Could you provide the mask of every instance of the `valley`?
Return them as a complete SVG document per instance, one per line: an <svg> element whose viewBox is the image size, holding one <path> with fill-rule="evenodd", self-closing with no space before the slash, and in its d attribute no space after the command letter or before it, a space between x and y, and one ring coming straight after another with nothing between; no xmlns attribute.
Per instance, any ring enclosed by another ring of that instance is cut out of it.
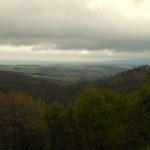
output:
<svg viewBox="0 0 150 150"><path fill-rule="evenodd" d="M91 80L96 80L103 77L107 76L111 76L119 73L123 71L126 71L134 68L134 66L130 65L111 65L87 64L61 64L63 65L58 64L55 64L51 65L0 65L0 71L7 71L20 72L25 74L28 75L39 78L39 77L42 78L53 80L64 83L67 82L73 82Z"/></svg>

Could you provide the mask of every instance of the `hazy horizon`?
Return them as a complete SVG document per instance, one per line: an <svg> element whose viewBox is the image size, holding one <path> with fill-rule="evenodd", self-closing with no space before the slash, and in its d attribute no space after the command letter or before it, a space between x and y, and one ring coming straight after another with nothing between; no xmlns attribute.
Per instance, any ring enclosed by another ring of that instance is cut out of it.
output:
<svg viewBox="0 0 150 150"><path fill-rule="evenodd" d="M150 59L121 59L123 60L119 60L105 61L44 61L28 60L21 60L23 61L19 60L0 60L0 65L122 65L137 66L146 65L150 65Z"/></svg>

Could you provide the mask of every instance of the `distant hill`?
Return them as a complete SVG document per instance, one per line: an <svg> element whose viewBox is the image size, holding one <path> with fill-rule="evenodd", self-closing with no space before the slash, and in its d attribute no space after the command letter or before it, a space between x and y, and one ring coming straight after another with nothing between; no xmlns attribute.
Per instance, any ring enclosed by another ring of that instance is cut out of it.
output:
<svg viewBox="0 0 150 150"><path fill-rule="evenodd" d="M57 96L61 93L59 93L59 89L62 87L54 81L47 80L39 78L35 78L30 76L25 75L22 73L12 72L4 71L0 71L0 83L2 83L6 86L7 86L9 90L21 91L24 92L28 93L33 96L36 97L41 97L47 101L53 101L57 100ZM63 101L63 96L62 99ZM59 98L58 99L59 101Z"/></svg>
<svg viewBox="0 0 150 150"><path fill-rule="evenodd" d="M110 77L105 77L101 79L97 80L86 81L74 83L71 83L67 85L65 84L59 84L57 81L53 80L49 80L41 78L33 77L26 75L25 74L16 72L0 71L0 83L4 84L8 89L10 91L12 90L25 92L33 96L34 97L40 97L48 103L51 103L55 101L58 101L63 104L67 103L70 101L74 101L79 94L80 94L87 88L95 87L96 88L104 88L113 90L117 92L122 92L126 91L129 92L134 90L137 89L139 82L144 79L145 75L147 71L150 71L150 66L143 66L131 70L125 71L116 75L114 75Z"/></svg>
<svg viewBox="0 0 150 150"><path fill-rule="evenodd" d="M150 66L146 65L145 66L141 66L133 69L132 70L124 71L116 75L111 76L109 77L105 77L98 80L88 81L78 83L79 91L88 88L103 88L112 90L116 92L128 92L136 90L139 86L140 82L144 80L146 77L148 71L150 71Z"/></svg>
<svg viewBox="0 0 150 150"><path fill-rule="evenodd" d="M65 83L66 82L72 82L90 80L95 80L101 78L99 77L109 76L120 73L120 72L128 70L133 68L132 66L124 65L104 65L88 64L90 65L84 64L62 64L54 65L50 64L52 65L0 65L0 71L6 71L21 72L31 76L44 78L57 81L56 80L60 83L61 82Z"/></svg>
<svg viewBox="0 0 150 150"><path fill-rule="evenodd" d="M15 91L28 93L30 95L36 98L41 98L48 103L52 103L56 101L61 102L59 103L65 104L69 102L70 101L74 101L78 95L79 94L83 91L85 90L86 86L80 86L80 83L73 83L68 85L64 84L60 84L56 81L58 80L52 80L48 79L40 78L29 76L23 73L7 71L0 71L0 91L1 89L1 85L4 86L4 90L7 86L8 91ZM2 88L3 90L3 87Z"/></svg>
<svg viewBox="0 0 150 150"><path fill-rule="evenodd" d="M139 84L146 76L146 74L149 70L150 72L150 66L146 65L144 66L138 67L131 70L126 71L113 76L104 78L96 81L96 82L91 83L92 85L92 86L100 88L104 88L111 89L118 92L125 91L132 91L137 89L139 85Z"/></svg>

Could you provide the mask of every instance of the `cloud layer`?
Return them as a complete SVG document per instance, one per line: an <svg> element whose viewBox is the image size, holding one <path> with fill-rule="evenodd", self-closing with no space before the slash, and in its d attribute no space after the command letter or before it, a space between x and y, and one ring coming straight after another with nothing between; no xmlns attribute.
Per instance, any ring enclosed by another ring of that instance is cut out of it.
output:
<svg viewBox="0 0 150 150"><path fill-rule="evenodd" d="M45 50L89 50L87 51L96 50L103 50L107 49L122 52L137 52L145 50L150 51L150 14L150 2L142 0L101 0L12 0L14 1L6 0L0 0L0 45L8 45L21 46L21 45L30 46L34 50L38 51Z"/></svg>

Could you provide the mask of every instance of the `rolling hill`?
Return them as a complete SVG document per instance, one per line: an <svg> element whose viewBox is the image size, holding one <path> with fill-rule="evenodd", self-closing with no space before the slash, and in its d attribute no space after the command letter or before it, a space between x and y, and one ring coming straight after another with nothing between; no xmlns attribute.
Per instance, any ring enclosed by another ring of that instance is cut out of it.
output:
<svg viewBox="0 0 150 150"><path fill-rule="evenodd" d="M8 88L8 91L14 90L15 91L21 91L29 94L33 96L34 97L40 97L48 103L51 103L55 101L59 101L61 103L65 104L69 102L70 101L74 101L78 95L84 91L87 88L95 87L96 88L104 88L113 90L117 92L122 92L127 91L129 92L137 89L140 80L143 80L144 77L146 72L150 70L150 66L143 66L137 68L120 73L109 77L105 77L97 80L86 81L67 84L59 84L57 81L53 80L40 78L29 76L23 73L15 72L4 71L0 71L0 82Z"/></svg>
<svg viewBox="0 0 150 150"><path fill-rule="evenodd" d="M109 65L83 64L63 64L59 65L55 64L56 65L0 65L0 71L8 71L19 72L35 77L48 79L53 80L64 83L67 82L72 82L90 80L96 80L102 77L107 76L111 76L119 73L123 71L126 71L133 68L132 66L120 65Z"/></svg>

